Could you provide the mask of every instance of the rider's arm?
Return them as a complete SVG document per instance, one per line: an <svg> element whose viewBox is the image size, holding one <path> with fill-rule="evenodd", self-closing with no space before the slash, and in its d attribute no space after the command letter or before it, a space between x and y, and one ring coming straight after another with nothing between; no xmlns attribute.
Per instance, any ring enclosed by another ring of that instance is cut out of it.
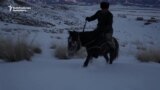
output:
<svg viewBox="0 0 160 90"><path fill-rule="evenodd" d="M88 21L92 21L97 19L98 17L98 15L99 11L97 11L93 16L89 17L87 17L88 19Z"/></svg>

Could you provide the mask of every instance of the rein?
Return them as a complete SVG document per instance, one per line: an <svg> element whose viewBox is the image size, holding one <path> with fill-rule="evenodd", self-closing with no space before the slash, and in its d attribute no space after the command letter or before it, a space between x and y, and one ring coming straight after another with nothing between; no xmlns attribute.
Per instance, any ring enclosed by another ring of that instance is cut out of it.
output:
<svg viewBox="0 0 160 90"><path fill-rule="evenodd" d="M83 32L84 32L87 22L86 20L83 28Z"/></svg>

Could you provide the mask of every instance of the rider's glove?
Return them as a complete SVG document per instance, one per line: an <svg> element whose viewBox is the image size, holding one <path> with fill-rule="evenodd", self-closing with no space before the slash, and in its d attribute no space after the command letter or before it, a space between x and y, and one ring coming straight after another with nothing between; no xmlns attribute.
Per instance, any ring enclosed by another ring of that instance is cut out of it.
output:
<svg viewBox="0 0 160 90"><path fill-rule="evenodd" d="M85 20L87 21L90 21L90 18L88 17L87 16Z"/></svg>

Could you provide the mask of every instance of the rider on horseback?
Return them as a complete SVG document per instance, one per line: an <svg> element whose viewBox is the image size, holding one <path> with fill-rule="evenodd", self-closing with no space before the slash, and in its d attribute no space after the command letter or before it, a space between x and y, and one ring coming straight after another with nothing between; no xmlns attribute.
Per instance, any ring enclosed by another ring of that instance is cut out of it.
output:
<svg viewBox="0 0 160 90"><path fill-rule="evenodd" d="M109 10L109 3L107 2L101 2L100 5L101 10L98 10L94 15L90 17L86 17L87 22L88 21L92 21L98 19L97 29L96 27L95 31L98 35L98 38L104 38L104 37L106 38L109 45L113 50L115 47L112 39L113 31L112 25L113 21L113 16L111 12Z"/></svg>

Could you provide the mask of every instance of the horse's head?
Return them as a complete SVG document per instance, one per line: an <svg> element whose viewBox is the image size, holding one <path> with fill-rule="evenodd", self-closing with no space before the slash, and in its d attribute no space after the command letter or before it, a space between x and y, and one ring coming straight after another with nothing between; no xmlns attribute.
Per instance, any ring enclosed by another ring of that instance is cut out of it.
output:
<svg viewBox="0 0 160 90"><path fill-rule="evenodd" d="M73 54L72 55L76 53L80 48L81 44L79 33L74 31L69 31L68 44L68 48L69 54Z"/></svg>

